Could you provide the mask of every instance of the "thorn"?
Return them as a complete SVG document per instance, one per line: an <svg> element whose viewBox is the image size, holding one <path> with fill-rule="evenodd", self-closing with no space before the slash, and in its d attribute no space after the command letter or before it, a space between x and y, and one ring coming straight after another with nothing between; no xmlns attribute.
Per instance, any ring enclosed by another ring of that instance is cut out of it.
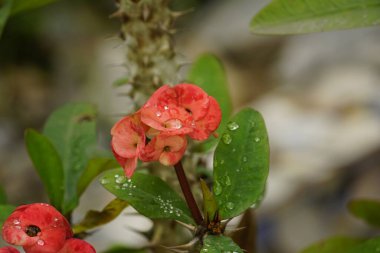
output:
<svg viewBox="0 0 380 253"><path fill-rule="evenodd" d="M171 16L175 18L177 18L185 15L194 11L196 9L194 8L190 8L190 9L183 11L177 11L171 12Z"/></svg>

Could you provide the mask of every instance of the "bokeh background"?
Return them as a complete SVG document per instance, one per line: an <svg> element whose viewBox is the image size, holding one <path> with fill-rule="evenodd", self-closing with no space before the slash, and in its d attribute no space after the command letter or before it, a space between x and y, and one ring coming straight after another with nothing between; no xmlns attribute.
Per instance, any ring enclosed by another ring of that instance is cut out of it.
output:
<svg viewBox="0 0 380 253"><path fill-rule="evenodd" d="M252 16L269 1L233 0L175 0L172 5L175 10L193 10L177 21L176 50L185 63L190 64L200 53L211 52L224 61L235 111L244 106L252 106L261 112L266 120L271 146L271 165L266 196L256 213L259 253L295 253L311 243L333 235L367 236L376 233L371 228L350 216L346 208L348 201L355 198L380 198L380 28L376 27L296 36L258 36L250 33L248 25ZM116 9L113 0L69 0L57 2L46 7L14 16L9 21L0 40L0 182L12 204L47 201L43 187L28 157L23 140L25 128L41 129L45 120L54 109L70 101L88 101L97 105L99 110L99 140L107 149L110 127L128 108L128 101L120 89L113 88L112 83L124 75L125 51L122 41L118 37L119 21L108 17ZM100 251L115 243L125 243L135 247L143 243L145 239L133 230L148 230L152 223L143 217L121 215L118 219L93 234L88 240ZM82 198L80 207L73 218L80 219L88 209L101 209L112 197L95 181ZM186 64L179 75L185 78Z"/></svg>

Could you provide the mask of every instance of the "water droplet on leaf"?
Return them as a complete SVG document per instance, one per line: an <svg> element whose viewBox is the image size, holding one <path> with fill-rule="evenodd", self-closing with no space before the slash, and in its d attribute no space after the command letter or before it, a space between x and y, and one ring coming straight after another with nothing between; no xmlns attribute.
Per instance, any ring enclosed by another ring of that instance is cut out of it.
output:
<svg viewBox="0 0 380 253"><path fill-rule="evenodd" d="M235 122L229 122L227 125L228 129L232 131L233 131L239 128L239 125Z"/></svg>
<svg viewBox="0 0 380 253"><path fill-rule="evenodd" d="M222 141L226 144L228 145L229 144L232 142L232 138L231 137L228 133L224 133L222 137Z"/></svg>
<svg viewBox="0 0 380 253"><path fill-rule="evenodd" d="M39 239L37 242L38 245L43 246L45 243L43 240Z"/></svg>
<svg viewBox="0 0 380 253"><path fill-rule="evenodd" d="M261 138L257 137L253 140L255 140L255 142L260 142L260 139Z"/></svg>
<svg viewBox="0 0 380 253"><path fill-rule="evenodd" d="M232 185L231 184L231 181L229 176L226 176L225 180L225 184L228 186Z"/></svg>
<svg viewBox="0 0 380 253"><path fill-rule="evenodd" d="M248 158L245 156L243 156L242 160L244 161L242 162L247 162Z"/></svg>
<svg viewBox="0 0 380 253"><path fill-rule="evenodd" d="M234 209L235 205L234 207L234 203L230 202L229 201L226 205L227 209L231 210Z"/></svg>
<svg viewBox="0 0 380 253"><path fill-rule="evenodd" d="M107 179L101 179L101 184L108 184L109 182L109 180Z"/></svg>
<svg viewBox="0 0 380 253"><path fill-rule="evenodd" d="M126 178L124 176L120 176L116 178L115 181L116 183L120 184L124 182L125 182Z"/></svg>
<svg viewBox="0 0 380 253"><path fill-rule="evenodd" d="M157 117L160 117L162 113L159 111L157 111L156 114Z"/></svg>
<svg viewBox="0 0 380 253"><path fill-rule="evenodd" d="M216 195L220 195L222 191L222 187L218 181L215 181L214 183L213 190L215 194Z"/></svg>

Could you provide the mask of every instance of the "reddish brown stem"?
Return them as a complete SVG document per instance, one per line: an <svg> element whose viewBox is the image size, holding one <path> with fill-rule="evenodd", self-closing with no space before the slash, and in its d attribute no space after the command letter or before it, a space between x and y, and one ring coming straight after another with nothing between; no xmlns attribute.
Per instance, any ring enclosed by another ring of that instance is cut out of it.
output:
<svg viewBox="0 0 380 253"><path fill-rule="evenodd" d="M189 184L184 171L181 161L178 162L178 163L174 165L175 171L185 198L188 206L191 212L192 216L197 224L200 225L203 223L203 218L201 213L197 205L193 195L190 188Z"/></svg>

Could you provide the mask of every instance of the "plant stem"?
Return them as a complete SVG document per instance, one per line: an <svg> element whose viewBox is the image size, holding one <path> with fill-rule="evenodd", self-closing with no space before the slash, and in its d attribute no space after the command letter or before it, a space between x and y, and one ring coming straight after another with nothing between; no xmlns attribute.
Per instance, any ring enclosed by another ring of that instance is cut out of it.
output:
<svg viewBox="0 0 380 253"><path fill-rule="evenodd" d="M192 216L197 224L197 225L201 225L203 222L203 218L192 193L187 179L181 162L180 160L178 163L174 165L175 171L181 187L183 193L186 200L188 206L191 212Z"/></svg>

